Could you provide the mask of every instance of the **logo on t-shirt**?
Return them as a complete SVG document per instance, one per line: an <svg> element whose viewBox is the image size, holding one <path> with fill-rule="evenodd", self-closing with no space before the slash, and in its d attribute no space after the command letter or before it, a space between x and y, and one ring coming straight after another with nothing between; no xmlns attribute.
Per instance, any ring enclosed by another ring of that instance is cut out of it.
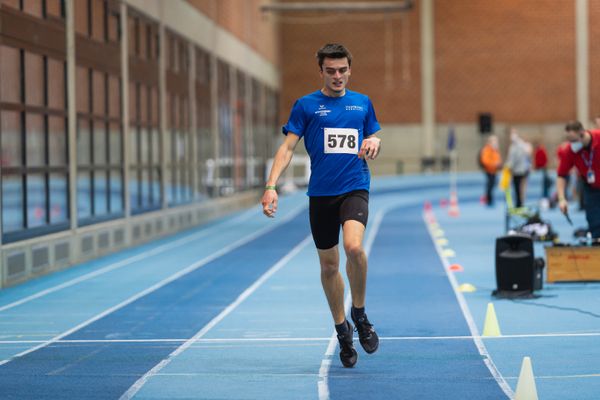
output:
<svg viewBox="0 0 600 400"><path fill-rule="evenodd" d="M346 107L345 105L345 110L348 111L363 111L363 107L361 106L351 105L347 105Z"/></svg>
<svg viewBox="0 0 600 400"><path fill-rule="evenodd" d="M324 105L319 105L319 108L316 112L315 110L315 114L319 115L321 117L328 116L326 115L332 111L325 108L327 107Z"/></svg>

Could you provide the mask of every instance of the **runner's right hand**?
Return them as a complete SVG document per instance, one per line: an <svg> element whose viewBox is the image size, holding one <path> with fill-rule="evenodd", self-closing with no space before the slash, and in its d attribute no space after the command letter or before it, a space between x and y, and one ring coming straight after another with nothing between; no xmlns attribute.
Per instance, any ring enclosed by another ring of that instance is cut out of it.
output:
<svg viewBox="0 0 600 400"><path fill-rule="evenodd" d="M267 189L264 193L261 201L263 208L263 213L268 217L273 218L277 210L278 199L278 195L275 189Z"/></svg>

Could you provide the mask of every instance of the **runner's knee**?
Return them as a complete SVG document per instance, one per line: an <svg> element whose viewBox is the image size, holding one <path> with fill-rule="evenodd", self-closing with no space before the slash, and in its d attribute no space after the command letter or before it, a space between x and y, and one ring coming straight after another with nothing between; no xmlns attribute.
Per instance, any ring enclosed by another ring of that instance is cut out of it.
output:
<svg viewBox="0 0 600 400"><path fill-rule="evenodd" d="M353 259L357 259L361 258L364 253L363 246L359 243L345 243L344 246L345 252L347 257Z"/></svg>
<svg viewBox="0 0 600 400"><path fill-rule="evenodd" d="M325 260L321 260L321 275L327 277L335 275L340 272L339 271L339 263L332 261Z"/></svg>

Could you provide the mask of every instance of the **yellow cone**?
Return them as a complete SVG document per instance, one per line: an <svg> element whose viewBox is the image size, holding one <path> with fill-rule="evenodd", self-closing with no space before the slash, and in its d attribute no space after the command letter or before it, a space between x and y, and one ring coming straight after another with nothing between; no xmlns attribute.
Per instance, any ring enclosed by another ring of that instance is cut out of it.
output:
<svg viewBox="0 0 600 400"><path fill-rule="evenodd" d="M438 228L433 231L433 236L437 238L442 237L443 237L445 233L444 232L443 230Z"/></svg>
<svg viewBox="0 0 600 400"><path fill-rule="evenodd" d="M488 303L486 315L484 325L483 334L482 336L494 337L495 336L501 336L501 334L494 307L492 303Z"/></svg>
<svg viewBox="0 0 600 400"><path fill-rule="evenodd" d="M535 381L531 363L530 357L524 357L522 363L521 369L517 385L515 396L515 400L538 400L538 399Z"/></svg>
<svg viewBox="0 0 600 400"><path fill-rule="evenodd" d="M451 249L444 249L442 252L443 257L447 258L451 258L456 256L455 252Z"/></svg>
<svg viewBox="0 0 600 400"><path fill-rule="evenodd" d="M476 287L474 285L467 283L465 283L458 286L458 290L461 292L474 292L476 291Z"/></svg>

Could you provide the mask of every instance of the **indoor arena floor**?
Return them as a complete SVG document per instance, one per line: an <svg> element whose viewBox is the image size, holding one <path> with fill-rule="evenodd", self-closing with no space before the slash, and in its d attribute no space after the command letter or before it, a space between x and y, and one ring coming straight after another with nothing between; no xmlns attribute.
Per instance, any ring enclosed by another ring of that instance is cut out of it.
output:
<svg viewBox="0 0 600 400"><path fill-rule="evenodd" d="M5 399L371 399L513 399L524 356L530 357L539 399L600 399L600 283L545 283L537 298L514 300L492 298L495 287L495 238L505 233L503 204L488 209L478 202L485 184L482 174L462 174L458 180L458 216L451 216L441 202L450 193L447 174L377 178L372 183L369 222L364 244L369 254L367 312L381 338L379 351L369 356L354 339L360 358L352 370L341 367L331 318L321 286L318 261L308 225L307 200L303 190L281 197L276 219L264 218L259 205L200 227L98 259L0 291L0 398ZM563 241L571 241L573 229L556 210L546 210L541 216L551 222ZM494 305L501 336L481 336L489 302ZM586 226L583 213L572 211L575 226ZM535 179L528 188L532 202L539 189ZM544 256L543 244L535 244L536 257ZM463 292L464 284L474 285L475 291ZM463 271L449 269L457 263Z"/></svg>

